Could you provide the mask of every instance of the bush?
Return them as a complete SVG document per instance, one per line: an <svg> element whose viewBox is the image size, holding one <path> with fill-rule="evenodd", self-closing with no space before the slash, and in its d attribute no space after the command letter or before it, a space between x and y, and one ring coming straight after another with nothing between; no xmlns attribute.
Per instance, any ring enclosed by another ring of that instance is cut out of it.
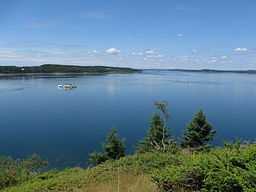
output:
<svg viewBox="0 0 256 192"><path fill-rule="evenodd" d="M209 152L202 152L194 153L191 155L183 155L183 161L178 165L170 165L160 170L155 171L152 178L162 191L200 191L209 192L207 191L240 192L244 191L249 192L256 191L256 146L252 145L244 148L237 149L237 147L232 148L216 149Z"/></svg>
<svg viewBox="0 0 256 192"><path fill-rule="evenodd" d="M26 159L20 160L15 160L9 157L0 157L0 190L4 188L18 184L23 182L26 181L34 176L39 173L41 168L47 165L47 162L43 160L37 155L36 156L35 154L30 157Z"/></svg>

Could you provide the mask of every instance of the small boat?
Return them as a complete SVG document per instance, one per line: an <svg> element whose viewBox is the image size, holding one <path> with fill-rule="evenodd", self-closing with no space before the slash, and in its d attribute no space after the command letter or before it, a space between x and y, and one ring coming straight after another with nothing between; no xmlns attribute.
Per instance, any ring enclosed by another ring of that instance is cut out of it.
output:
<svg viewBox="0 0 256 192"><path fill-rule="evenodd" d="M64 84L63 87L65 89L72 89L77 87L71 84Z"/></svg>
<svg viewBox="0 0 256 192"><path fill-rule="evenodd" d="M60 84L59 83L58 88L68 90L73 89L78 87L72 84L66 84L62 85Z"/></svg>

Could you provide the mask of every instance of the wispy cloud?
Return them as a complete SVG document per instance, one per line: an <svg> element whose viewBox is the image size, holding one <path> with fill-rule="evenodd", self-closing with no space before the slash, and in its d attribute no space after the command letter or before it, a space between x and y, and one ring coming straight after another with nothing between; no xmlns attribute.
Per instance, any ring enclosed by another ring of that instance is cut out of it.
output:
<svg viewBox="0 0 256 192"><path fill-rule="evenodd" d="M150 54L152 55L147 55L144 57L149 58L163 58L165 56L161 54Z"/></svg>
<svg viewBox="0 0 256 192"><path fill-rule="evenodd" d="M224 60L228 59L228 56L224 55L220 57L223 61Z"/></svg>
<svg viewBox="0 0 256 192"><path fill-rule="evenodd" d="M204 55L203 53L195 51L198 54L194 54L190 50L187 55L170 55L170 53L154 49L137 50L133 49L130 53L125 51L120 54L121 50L117 48L99 49L84 47L72 47L72 48L49 46L51 47L31 47L27 48L22 47L16 48L5 47L0 48L0 65L38 65L48 63L83 65L97 65L128 66L136 68L223 68L229 69L233 67L243 67L241 63L246 63L247 66L256 66L255 59L256 54L252 54L254 53L252 48L247 52L243 54L233 54L230 52L213 53L212 55Z"/></svg>
<svg viewBox="0 0 256 192"><path fill-rule="evenodd" d="M243 48L237 47L239 48L235 48L234 51L237 52L247 52L248 50L248 48Z"/></svg>
<svg viewBox="0 0 256 192"><path fill-rule="evenodd" d="M156 51L152 49L147 49L145 52L146 55L152 55L156 53Z"/></svg>
<svg viewBox="0 0 256 192"><path fill-rule="evenodd" d="M147 49L143 51L133 51L131 54L131 56L134 56L143 58L143 60L155 59L159 59L164 58L164 55L159 53L159 52L153 49Z"/></svg>
<svg viewBox="0 0 256 192"><path fill-rule="evenodd" d="M132 52L131 55L134 56L143 56L145 54L142 52Z"/></svg>
<svg viewBox="0 0 256 192"><path fill-rule="evenodd" d="M211 59L207 62L210 63L217 63L218 60L216 59Z"/></svg>
<svg viewBox="0 0 256 192"><path fill-rule="evenodd" d="M38 65L46 63L69 64L95 65L103 65L104 63L104 58L101 56L92 55L88 54L88 51L81 49L74 50L70 50L58 48L32 48L28 49L14 48L0 48L0 65ZM94 53L94 49L90 52Z"/></svg>

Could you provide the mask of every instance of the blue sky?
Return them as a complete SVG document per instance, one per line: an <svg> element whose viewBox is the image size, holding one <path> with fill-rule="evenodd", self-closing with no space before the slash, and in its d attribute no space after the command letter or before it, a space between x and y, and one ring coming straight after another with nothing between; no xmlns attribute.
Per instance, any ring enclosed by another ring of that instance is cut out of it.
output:
<svg viewBox="0 0 256 192"><path fill-rule="evenodd" d="M74 64L83 65L99 65L126 66L138 68L203 68L226 69L256 69L256 0L107 0L0 0L0 65L38 65L46 63Z"/></svg>

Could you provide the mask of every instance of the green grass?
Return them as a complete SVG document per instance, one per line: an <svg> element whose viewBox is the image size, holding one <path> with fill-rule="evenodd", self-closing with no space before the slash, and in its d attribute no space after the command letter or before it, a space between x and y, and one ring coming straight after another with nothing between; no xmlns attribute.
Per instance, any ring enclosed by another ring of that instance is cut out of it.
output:
<svg viewBox="0 0 256 192"><path fill-rule="evenodd" d="M56 171L51 171L40 175L33 179L18 186L12 187L3 191L8 192L34 192L57 191L67 192L72 191L96 191L102 188L106 188L110 191L116 191L122 189L122 191L142 191L143 187L145 191L155 191L156 187L152 181L150 175L153 171L153 170L166 165L172 163L176 161L176 157L172 155L157 153L149 153L149 154L129 156L130 157L123 158L117 161L109 161L103 164L96 167L92 168L85 169L79 168L68 169L60 172Z"/></svg>
<svg viewBox="0 0 256 192"><path fill-rule="evenodd" d="M126 192L142 192L165 191L216 191L252 192L256 191L256 145L251 145L242 147L231 146L217 149L213 149L208 152L196 152L192 153L187 151L180 151L176 154L164 153L151 153L141 154L125 157L117 161L109 161L96 167L85 169L79 168L67 169L63 171L52 171L39 175L32 179L17 186L5 189L4 192L48 192L52 191L61 192Z"/></svg>

